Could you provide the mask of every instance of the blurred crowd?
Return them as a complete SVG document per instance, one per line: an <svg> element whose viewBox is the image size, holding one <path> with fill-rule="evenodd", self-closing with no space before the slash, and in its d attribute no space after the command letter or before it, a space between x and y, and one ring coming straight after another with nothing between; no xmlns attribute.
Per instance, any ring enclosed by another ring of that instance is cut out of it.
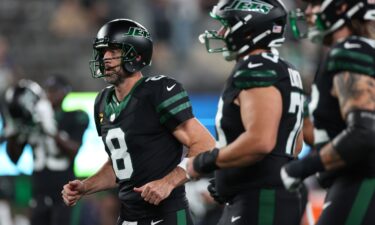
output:
<svg viewBox="0 0 375 225"><path fill-rule="evenodd" d="M212 22L209 17L209 11L216 2L212 0L141 0L137 1L123 0L59 0L46 1L40 0L27 1L15 0L3 0L0 4L0 62L1 86L5 86L9 80L27 77L38 82L42 81L50 74L56 72L64 73L77 91L95 91L103 87L104 83L90 78L88 66L88 62L92 56L92 44L95 33L100 25L114 18L126 17L134 19L149 28L154 41L154 53L152 65L145 74L150 75L166 74L179 80L184 84L188 91L199 92L220 92L220 84L225 79L232 65L227 63L217 63L225 60L218 54L208 57L204 46L199 43L198 36L208 28L216 28L220 25ZM316 54L319 50L308 41L296 43L289 30L286 35L287 40L281 51L281 56L286 56L301 72L305 83L311 83L314 71ZM285 3L288 9L296 8L302 1L286 0ZM305 53L302 57L302 51L311 53L308 60Z"/></svg>

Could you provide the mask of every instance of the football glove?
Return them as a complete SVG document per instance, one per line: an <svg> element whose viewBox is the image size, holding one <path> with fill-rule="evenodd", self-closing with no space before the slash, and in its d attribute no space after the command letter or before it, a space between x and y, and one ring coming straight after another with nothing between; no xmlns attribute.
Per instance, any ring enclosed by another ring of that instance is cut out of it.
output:
<svg viewBox="0 0 375 225"><path fill-rule="evenodd" d="M213 178L209 180L209 184L207 188L211 196L217 203L222 204L226 203L226 199L218 194L218 193L216 189L216 185L215 178Z"/></svg>
<svg viewBox="0 0 375 225"><path fill-rule="evenodd" d="M291 176L287 171L286 165L281 168L281 179L283 183L286 190L291 191L297 191L302 185L302 181L300 178Z"/></svg>

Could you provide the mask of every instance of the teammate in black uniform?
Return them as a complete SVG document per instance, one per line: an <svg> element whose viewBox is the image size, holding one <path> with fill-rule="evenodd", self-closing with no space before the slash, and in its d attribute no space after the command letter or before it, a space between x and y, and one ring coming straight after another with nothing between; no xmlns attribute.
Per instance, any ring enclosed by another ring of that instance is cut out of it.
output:
<svg viewBox="0 0 375 225"><path fill-rule="evenodd" d="M194 118L191 105L187 93L179 82L163 75L145 78L139 70L151 63L152 49L152 43L149 32L137 22L127 19L118 19L109 22L100 29L94 43L94 59L91 63L93 77L103 77L111 86L101 91L96 98L95 107L95 118L98 134L102 137L109 159L97 174L83 181L75 180L64 186L63 197L67 205L74 205L83 195L118 186L121 203L121 211L117 225L130 224L147 225L152 224L169 225L192 224L184 188L182 184L188 180L186 176L186 166L187 158L183 159L183 144L189 149L188 156L195 155L201 151L214 147L214 140L207 130Z"/></svg>
<svg viewBox="0 0 375 225"><path fill-rule="evenodd" d="M246 0L235 1L227 0L221 0L212 10L211 17L220 21L223 26L219 31L207 31L200 38L206 45L208 52L223 52L226 59L237 61L234 69L227 81L219 103L216 117L217 145L215 149L198 155L194 160L190 160L188 166L189 176L194 177L216 170L215 174L216 186L208 187L215 198L226 203L219 225L234 224L238 225L261 224L299 224L303 213L306 200L306 193L301 197L294 193L290 194L284 188L281 181L279 171L282 166L296 157L301 148L302 142L301 130L302 126L303 99L302 84L299 73L294 67L274 53L271 48L279 46L283 43L286 20L286 10L281 1L275 0L254 1ZM225 44L224 48L212 49L210 43L212 39L224 40Z"/></svg>
<svg viewBox="0 0 375 225"><path fill-rule="evenodd" d="M373 31L373 25L370 20L375 20L375 2L364 0L341 0L337 1L325 0L322 4L320 11L317 15L316 27L324 38L324 42L332 46L329 52L328 57L317 76L315 83L320 97L314 115L314 124L326 138L327 143L322 148L319 153L311 155L302 160L288 164L281 171L284 184L289 190L297 187L303 179L317 172L328 171L336 172L332 185L328 191L322 214L317 224L375 224L375 218L375 160L375 73L375 43Z"/></svg>
<svg viewBox="0 0 375 225"><path fill-rule="evenodd" d="M22 80L15 86L7 90L6 95L6 100L7 112L5 118L6 125L5 130L7 137L7 152L14 163L16 163L23 151L25 145L28 144L32 146L34 159L34 170L31 178L32 182L32 200L30 201L31 213L31 225L65 225L70 224L70 220L71 210L65 206L61 201L60 192L62 186L69 180L74 179L73 163L82 141L82 137L88 124L88 115L84 112L79 110L68 112L63 111L61 107L63 99L70 90L70 85L60 76L50 76L46 82L46 94L37 83L29 80Z"/></svg>

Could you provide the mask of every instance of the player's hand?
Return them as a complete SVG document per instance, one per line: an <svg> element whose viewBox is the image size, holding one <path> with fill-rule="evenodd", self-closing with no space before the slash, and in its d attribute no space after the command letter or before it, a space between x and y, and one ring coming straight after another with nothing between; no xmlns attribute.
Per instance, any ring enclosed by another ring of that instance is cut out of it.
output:
<svg viewBox="0 0 375 225"><path fill-rule="evenodd" d="M142 198L147 202L151 204L158 205L163 200L167 198L170 194L174 187L168 182L164 179L160 179L160 180L153 181L146 184L141 187L136 187L135 186L134 191L140 193Z"/></svg>
<svg viewBox="0 0 375 225"><path fill-rule="evenodd" d="M73 180L75 181L70 181L69 183L64 185L61 194L62 192L62 196L64 203L68 206L73 206L81 199L85 192L85 187L83 182L79 180Z"/></svg>
<svg viewBox="0 0 375 225"><path fill-rule="evenodd" d="M188 162L187 165L187 171L186 171L188 175L189 178L192 179L198 179L200 176L200 174L195 171L193 166L193 162L195 158L196 157L190 157Z"/></svg>
<svg viewBox="0 0 375 225"><path fill-rule="evenodd" d="M300 188L302 187L303 181L301 178L291 176L288 171L288 164L282 167L280 172L282 181L286 190L291 191L296 191Z"/></svg>
<svg viewBox="0 0 375 225"><path fill-rule="evenodd" d="M209 184L207 188L208 192L209 190L210 195L216 202L220 204L224 204L226 202L225 198L219 195L216 189L216 183L214 178L213 178L209 180Z"/></svg>

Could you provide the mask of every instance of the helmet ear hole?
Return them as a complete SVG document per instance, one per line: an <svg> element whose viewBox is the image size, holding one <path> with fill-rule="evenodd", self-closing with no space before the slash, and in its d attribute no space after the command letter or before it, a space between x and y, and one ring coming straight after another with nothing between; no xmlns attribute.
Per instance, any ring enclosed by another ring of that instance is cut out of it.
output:
<svg viewBox="0 0 375 225"><path fill-rule="evenodd" d="M123 63L123 67L124 71L130 74L135 72L135 67L131 64L133 64L133 61L129 61L131 62L125 62Z"/></svg>

